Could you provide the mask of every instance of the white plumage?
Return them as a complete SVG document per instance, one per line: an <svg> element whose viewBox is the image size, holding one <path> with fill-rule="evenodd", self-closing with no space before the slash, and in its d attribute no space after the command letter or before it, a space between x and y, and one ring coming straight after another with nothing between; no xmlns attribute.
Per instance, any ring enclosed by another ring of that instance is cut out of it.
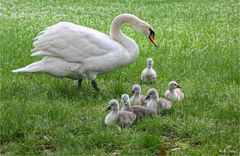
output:
<svg viewBox="0 0 240 156"><path fill-rule="evenodd" d="M152 59L150 58L148 58L147 61L147 67L142 71L141 76L141 80L145 82L155 82L156 80L157 74L155 70L153 68L153 63L154 63Z"/></svg>
<svg viewBox="0 0 240 156"><path fill-rule="evenodd" d="M139 50L138 46L135 41L123 34L120 30L120 26L124 23L128 23L133 26L143 34L149 37L152 42L157 46L154 36L153 28L149 24L130 14L121 14L114 19L111 25L110 36L93 29L67 22L61 22L47 28L36 37L33 44L34 48L31 56L45 56L42 60L31 64L23 68L11 71L14 72L40 72L49 74L58 77L68 77L79 81L79 88L83 78L87 78L91 80L94 88L99 90L95 81L98 74L108 72L127 65L133 62L136 58L138 56Z"/></svg>
<svg viewBox="0 0 240 156"><path fill-rule="evenodd" d="M171 81L169 84L168 89L165 93L165 97L170 100L173 101L180 101L184 99L184 94L180 88L182 87L174 81Z"/></svg>

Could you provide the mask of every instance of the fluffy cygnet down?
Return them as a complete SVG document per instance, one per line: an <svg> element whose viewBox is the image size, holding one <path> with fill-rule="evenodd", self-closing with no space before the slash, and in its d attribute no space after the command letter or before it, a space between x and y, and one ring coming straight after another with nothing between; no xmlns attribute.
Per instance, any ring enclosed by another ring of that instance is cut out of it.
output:
<svg viewBox="0 0 240 156"><path fill-rule="evenodd" d="M121 97L121 101L123 105L124 106L120 109L124 111L129 111L134 113L137 117L138 118L148 115L152 114L150 112L150 111L146 108L142 106L136 105L134 106L130 106L129 99L129 95L127 94L123 94Z"/></svg>
<svg viewBox="0 0 240 156"><path fill-rule="evenodd" d="M151 88L150 90L149 88L146 99L150 99L147 104L147 108L152 114L157 115L157 114L159 110L162 115L164 114L169 110L170 110L172 106L172 102L168 100L163 98L159 98L159 96L157 90L153 88Z"/></svg>
<svg viewBox="0 0 240 156"><path fill-rule="evenodd" d="M175 81L171 81L169 84L168 89L165 93L165 97L170 100L173 101L180 101L184 99L184 94L180 88L182 87L177 83Z"/></svg>
<svg viewBox="0 0 240 156"><path fill-rule="evenodd" d="M127 111L119 111L119 104L117 100L114 99L110 101L108 105L108 110L111 110L111 112L105 117L105 121L104 121L106 125L110 125L114 123L118 124L118 125L123 127L132 125L133 123L136 119L136 115L134 113Z"/></svg>
<svg viewBox="0 0 240 156"><path fill-rule="evenodd" d="M147 67L142 71L141 76L141 80L148 83L149 82L155 82L156 80L157 74L155 70L153 68L153 63L154 63L152 59L153 58L148 58L147 61Z"/></svg>
<svg viewBox="0 0 240 156"><path fill-rule="evenodd" d="M132 91L133 95L130 99L130 104L131 106L136 105L145 105L146 103L145 101L146 97L145 95L141 95L141 89L140 85L136 84L135 83L132 87Z"/></svg>

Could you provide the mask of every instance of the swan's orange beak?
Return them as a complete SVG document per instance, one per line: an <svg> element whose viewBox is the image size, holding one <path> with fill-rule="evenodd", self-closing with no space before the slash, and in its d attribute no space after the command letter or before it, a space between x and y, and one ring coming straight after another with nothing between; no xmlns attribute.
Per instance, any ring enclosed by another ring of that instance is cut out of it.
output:
<svg viewBox="0 0 240 156"><path fill-rule="evenodd" d="M154 39L154 34L152 32L149 36L150 41L157 47L158 47L157 41Z"/></svg>

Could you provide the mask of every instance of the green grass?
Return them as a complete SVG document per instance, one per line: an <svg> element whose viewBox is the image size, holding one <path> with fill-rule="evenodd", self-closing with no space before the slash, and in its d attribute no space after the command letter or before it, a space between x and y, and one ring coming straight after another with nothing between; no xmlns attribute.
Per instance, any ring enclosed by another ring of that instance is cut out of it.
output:
<svg viewBox="0 0 240 156"><path fill-rule="evenodd" d="M1 68L0 139L0 155L34 155L38 154L57 155L108 155L113 154L130 155L153 155L159 153L160 149L165 148L169 154L180 155L239 155L240 147L240 125L239 121L240 115L240 70L239 9L240 3L234 0L200 1L165 0L161 1L103 1L98 0L90 1L53 1L13 0L0 0L0 58ZM30 57L33 38L46 27L61 21L67 21L93 28L108 34L111 21L117 14L128 12L136 15L142 19L147 21L154 27L159 44L159 48L155 48L145 37L135 31L130 27L124 26L123 31L135 40L140 48L140 55L134 63L124 68L99 76L97 80L102 90L99 94L93 90L89 81L84 81L82 90L80 93L75 90L76 82L68 79L59 79L41 74L11 74L11 70L24 66L41 58ZM146 118L138 122L129 128L119 129L115 126L107 127L102 123L107 113L105 109L109 100L113 98L120 98L122 93L131 94L131 86L135 83L139 83L141 70L145 67L147 57L152 57L155 62L154 66L158 73L158 78L155 84L143 84L142 88L144 95L150 87L156 87L161 95L163 95L169 81L176 80L184 87L185 97L183 102L174 105L171 115L164 117ZM44 145L50 147L44 149Z"/></svg>

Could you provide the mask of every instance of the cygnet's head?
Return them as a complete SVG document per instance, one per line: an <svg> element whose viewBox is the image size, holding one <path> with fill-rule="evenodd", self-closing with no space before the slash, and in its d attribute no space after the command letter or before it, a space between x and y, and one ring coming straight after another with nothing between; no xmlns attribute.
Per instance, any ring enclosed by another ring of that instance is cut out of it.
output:
<svg viewBox="0 0 240 156"><path fill-rule="evenodd" d="M121 97L121 102L125 105L129 105L129 95L127 94L123 94Z"/></svg>
<svg viewBox="0 0 240 156"><path fill-rule="evenodd" d="M153 63L154 63L152 58L148 58L147 61L147 66L148 68L152 68L153 67Z"/></svg>
<svg viewBox="0 0 240 156"><path fill-rule="evenodd" d="M170 83L169 81L169 87L168 85L169 90L173 90L177 88L181 88L181 86L177 83L175 81L171 81Z"/></svg>
<svg viewBox="0 0 240 156"><path fill-rule="evenodd" d="M140 95L141 91L141 89L140 85L136 84L135 83L132 87L132 93L136 95Z"/></svg>
<svg viewBox="0 0 240 156"><path fill-rule="evenodd" d="M113 99L114 100L109 101L108 108L106 109L110 110L114 110L113 111L119 110L119 104L117 100Z"/></svg>
<svg viewBox="0 0 240 156"><path fill-rule="evenodd" d="M150 90L149 88L147 95L146 100L150 99L154 99L158 98L158 93L156 89L155 88L151 88Z"/></svg>

